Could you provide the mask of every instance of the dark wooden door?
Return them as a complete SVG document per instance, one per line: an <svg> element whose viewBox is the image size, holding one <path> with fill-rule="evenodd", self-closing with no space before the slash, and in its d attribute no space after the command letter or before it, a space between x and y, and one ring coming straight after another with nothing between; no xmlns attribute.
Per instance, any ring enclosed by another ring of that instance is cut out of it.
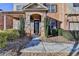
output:
<svg viewBox="0 0 79 59"><path fill-rule="evenodd" d="M37 36L39 33L39 20L34 20L34 32Z"/></svg>

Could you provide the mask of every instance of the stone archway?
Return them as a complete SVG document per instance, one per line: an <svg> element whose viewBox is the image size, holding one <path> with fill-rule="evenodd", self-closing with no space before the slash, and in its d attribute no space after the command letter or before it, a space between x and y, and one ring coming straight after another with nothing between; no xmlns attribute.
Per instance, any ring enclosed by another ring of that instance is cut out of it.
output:
<svg viewBox="0 0 79 59"><path fill-rule="evenodd" d="M31 15L30 16L30 21L32 26L31 29L35 35L40 35L40 27L41 19L41 15L37 14L33 14Z"/></svg>
<svg viewBox="0 0 79 59"><path fill-rule="evenodd" d="M26 33L28 34L29 33L31 35L35 34L34 33L34 22L31 22L30 20L32 15L40 15L42 17L37 17L35 16L33 17L37 19L40 18L40 25L39 23L40 27L39 25L40 30L39 31L40 37L44 39L45 37L45 32L44 25L44 21L46 16L46 12L40 12L42 11L38 12L27 12L25 13L26 15L25 28ZM32 21L33 21L33 20L32 19Z"/></svg>

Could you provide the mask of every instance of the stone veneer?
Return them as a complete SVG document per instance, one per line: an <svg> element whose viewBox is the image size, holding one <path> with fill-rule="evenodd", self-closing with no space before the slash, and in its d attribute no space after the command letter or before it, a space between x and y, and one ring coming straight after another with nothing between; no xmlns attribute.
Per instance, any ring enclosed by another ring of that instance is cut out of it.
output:
<svg viewBox="0 0 79 59"><path fill-rule="evenodd" d="M39 24L39 31L40 37L44 39L45 37L45 33L44 24L44 20L46 16L46 12L25 12L26 16L25 27L26 34L27 33L33 35L34 33L34 25L33 27L34 23L32 22L30 22L30 16L33 14L37 14L41 15L41 22Z"/></svg>

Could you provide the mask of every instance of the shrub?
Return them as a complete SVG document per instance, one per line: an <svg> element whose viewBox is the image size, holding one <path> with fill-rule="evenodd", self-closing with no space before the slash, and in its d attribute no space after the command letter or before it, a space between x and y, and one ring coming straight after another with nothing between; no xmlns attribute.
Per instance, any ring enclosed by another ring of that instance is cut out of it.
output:
<svg viewBox="0 0 79 59"><path fill-rule="evenodd" d="M52 29L52 33L50 33L54 36L57 36L58 34L58 30L56 29Z"/></svg>
<svg viewBox="0 0 79 59"><path fill-rule="evenodd" d="M69 40L73 40L74 38L73 34L75 34L70 31L67 31L60 28L59 30L58 28L58 34L59 36L63 36L65 38Z"/></svg>
<svg viewBox="0 0 79 59"><path fill-rule="evenodd" d="M6 46L7 40L7 32L5 31L1 31L0 29L0 48L2 48Z"/></svg>
<svg viewBox="0 0 79 59"><path fill-rule="evenodd" d="M9 29L7 30L6 31L8 36L7 39L10 40L15 40L15 39L19 38L20 35L18 30L13 29Z"/></svg>
<svg viewBox="0 0 79 59"><path fill-rule="evenodd" d="M20 28L19 26L20 37L23 37L25 34L25 29L24 31L25 26L25 22L23 16L20 16Z"/></svg>
<svg viewBox="0 0 79 59"><path fill-rule="evenodd" d="M58 35L61 36L63 35L64 30L60 28L58 28L57 31L58 31Z"/></svg>
<svg viewBox="0 0 79 59"><path fill-rule="evenodd" d="M62 34L64 38L71 40L75 39L74 38L74 36L68 31L63 31L63 34Z"/></svg>
<svg viewBox="0 0 79 59"><path fill-rule="evenodd" d="M19 34L18 30L13 29L9 29L7 30L0 30L0 48L6 47L7 41L8 40L14 40L18 38L19 38L20 34Z"/></svg>
<svg viewBox="0 0 79 59"><path fill-rule="evenodd" d="M73 38L74 39L77 41L79 40L79 31L68 31L72 34Z"/></svg>

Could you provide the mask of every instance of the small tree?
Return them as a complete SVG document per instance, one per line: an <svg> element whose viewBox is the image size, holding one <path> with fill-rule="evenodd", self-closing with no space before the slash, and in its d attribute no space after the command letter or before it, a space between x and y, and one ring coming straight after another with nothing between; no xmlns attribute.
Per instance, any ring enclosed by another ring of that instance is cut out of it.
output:
<svg viewBox="0 0 79 59"><path fill-rule="evenodd" d="M25 34L25 29L24 31L25 26L25 22L23 16L20 16L20 28L19 29L20 33L20 37L23 37Z"/></svg>
<svg viewBox="0 0 79 59"><path fill-rule="evenodd" d="M47 16L44 20L45 32L45 36L48 37L48 26L49 20L48 22Z"/></svg>

